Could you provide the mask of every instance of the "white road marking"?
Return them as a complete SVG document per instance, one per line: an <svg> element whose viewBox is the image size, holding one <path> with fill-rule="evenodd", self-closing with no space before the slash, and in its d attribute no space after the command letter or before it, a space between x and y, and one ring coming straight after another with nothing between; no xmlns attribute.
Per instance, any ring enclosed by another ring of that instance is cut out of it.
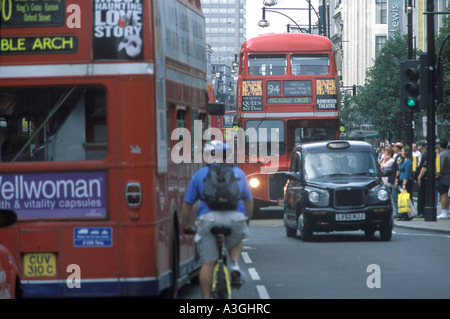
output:
<svg viewBox="0 0 450 319"><path fill-rule="evenodd" d="M255 268L249 268L248 271L253 280L260 280L260 277Z"/></svg>
<svg viewBox="0 0 450 319"><path fill-rule="evenodd" d="M270 299L270 297L265 286L263 285L256 285L256 288L258 292L260 299ZM252 280L257 281L261 280L261 279L255 268L251 267L253 268L248 268L248 271ZM243 259L246 264L251 264L253 263L248 253L249 252L242 252L241 254Z"/></svg>
<svg viewBox="0 0 450 319"><path fill-rule="evenodd" d="M264 285L257 285L256 287L260 297L260 299L270 299L270 297Z"/></svg>
<svg viewBox="0 0 450 319"><path fill-rule="evenodd" d="M252 260L250 258L248 253L246 252L242 252L242 256L245 263L247 264L252 263Z"/></svg>

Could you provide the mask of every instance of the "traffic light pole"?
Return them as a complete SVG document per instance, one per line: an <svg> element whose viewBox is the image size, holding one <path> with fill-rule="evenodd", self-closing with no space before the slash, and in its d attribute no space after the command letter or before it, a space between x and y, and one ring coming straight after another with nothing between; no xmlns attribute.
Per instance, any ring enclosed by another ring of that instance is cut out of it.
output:
<svg viewBox="0 0 450 319"><path fill-rule="evenodd" d="M413 59L413 28L412 5L412 0L408 0L407 15L408 23L407 28L408 26L408 59L411 60ZM405 133L406 131L406 144L410 146L412 146L414 136L413 125L412 123L414 118L414 113L410 112L406 112L405 117L406 115Z"/></svg>
<svg viewBox="0 0 450 319"><path fill-rule="evenodd" d="M426 191L424 213L424 221L436 221L436 215L435 172L436 166L435 160L436 156L435 151L435 138L436 140L435 131L436 124L435 121L435 96L434 92L435 82L435 47L434 18L434 0L427 0L427 47L428 53L427 76L427 89L428 93L427 108L427 152Z"/></svg>

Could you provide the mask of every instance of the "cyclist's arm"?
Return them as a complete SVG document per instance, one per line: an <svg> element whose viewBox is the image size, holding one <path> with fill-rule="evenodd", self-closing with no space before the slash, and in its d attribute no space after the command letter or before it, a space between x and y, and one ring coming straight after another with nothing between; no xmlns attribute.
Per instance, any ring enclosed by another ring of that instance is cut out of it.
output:
<svg viewBox="0 0 450 319"><path fill-rule="evenodd" d="M183 226L184 228L188 227L192 225L192 218L191 214L193 206L194 205L185 201L183 202L182 213L182 220Z"/></svg>

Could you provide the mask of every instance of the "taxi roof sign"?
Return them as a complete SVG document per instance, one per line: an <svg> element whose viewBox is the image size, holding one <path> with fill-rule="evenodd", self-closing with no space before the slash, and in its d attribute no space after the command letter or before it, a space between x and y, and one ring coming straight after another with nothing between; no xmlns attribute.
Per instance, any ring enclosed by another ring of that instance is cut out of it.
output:
<svg viewBox="0 0 450 319"><path fill-rule="evenodd" d="M351 145L346 141L334 141L327 143L326 147L330 149L345 149L349 147Z"/></svg>

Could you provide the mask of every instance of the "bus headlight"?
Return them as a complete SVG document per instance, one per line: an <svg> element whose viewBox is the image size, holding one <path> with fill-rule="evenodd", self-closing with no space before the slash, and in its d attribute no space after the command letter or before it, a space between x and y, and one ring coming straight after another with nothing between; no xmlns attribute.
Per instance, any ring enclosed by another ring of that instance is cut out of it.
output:
<svg viewBox="0 0 450 319"><path fill-rule="evenodd" d="M249 183L250 187L252 188L256 188L258 187L260 183L258 179L259 178L252 177L254 178L250 178Z"/></svg>

